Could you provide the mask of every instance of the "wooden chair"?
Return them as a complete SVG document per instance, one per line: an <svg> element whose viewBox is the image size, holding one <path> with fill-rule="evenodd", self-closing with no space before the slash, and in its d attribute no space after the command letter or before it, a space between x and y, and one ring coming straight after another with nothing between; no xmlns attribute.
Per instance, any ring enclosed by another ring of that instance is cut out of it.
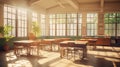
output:
<svg viewBox="0 0 120 67"><path fill-rule="evenodd" d="M18 44L14 43L14 53L16 56L20 56L23 52L24 48L25 47L21 45L23 44Z"/></svg>
<svg viewBox="0 0 120 67"><path fill-rule="evenodd" d="M59 43L62 42L62 39L58 38L56 38L54 44L54 49L55 49L57 45L58 48L58 52L60 50L60 46Z"/></svg>
<svg viewBox="0 0 120 67"><path fill-rule="evenodd" d="M36 40L36 36L32 33L29 33L28 36L29 41L30 40L34 40L34 42L29 46L30 52L30 54L38 53L36 54L39 55L39 48L40 40Z"/></svg>
<svg viewBox="0 0 120 67"><path fill-rule="evenodd" d="M66 53L67 51L66 55L67 53L67 57L68 59L70 53L70 56L74 58L74 61L77 54L78 55L80 59L81 55L80 51L82 49L78 47L74 47L75 44L71 42L67 44L70 46L66 48Z"/></svg>
<svg viewBox="0 0 120 67"><path fill-rule="evenodd" d="M48 50L52 49L50 46L51 42L45 40L41 40L40 45L39 45L42 50Z"/></svg>
<svg viewBox="0 0 120 67"><path fill-rule="evenodd" d="M36 40L30 45L29 50L30 48L30 54L33 55L36 53L37 55L41 55L40 54L39 50L40 52L39 47L40 41Z"/></svg>

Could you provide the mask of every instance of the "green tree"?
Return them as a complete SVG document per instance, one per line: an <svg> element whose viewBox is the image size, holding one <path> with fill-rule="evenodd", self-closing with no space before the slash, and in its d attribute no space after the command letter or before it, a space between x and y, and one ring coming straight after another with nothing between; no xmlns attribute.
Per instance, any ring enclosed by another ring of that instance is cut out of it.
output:
<svg viewBox="0 0 120 67"><path fill-rule="evenodd" d="M4 25L6 26L0 26L0 31L1 35L5 38L6 41L8 41L14 36L12 36L8 33L10 33L10 30L11 32L13 27L8 25Z"/></svg>
<svg viewBox="0 0 120 67"><path fill-rule="evenodd" d="M8 41L12 38L14 37L8 33L10 33L11 30L12 32L13 27L9 25L5 25L4 28L4 39L5 37L6 41Z"/></svg>
<svg viewBox="0 0 120 67"><path fill-rule="evenodd" d="M40 32L40 27L38 23L39 22L32 22L32 30L33 32L37 37L40 36L41 30Z"/></svg>

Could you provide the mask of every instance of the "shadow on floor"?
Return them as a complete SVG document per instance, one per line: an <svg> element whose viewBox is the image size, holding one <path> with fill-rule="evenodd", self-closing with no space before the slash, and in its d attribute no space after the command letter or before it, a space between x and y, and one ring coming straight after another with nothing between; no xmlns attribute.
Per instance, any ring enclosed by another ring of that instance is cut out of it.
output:
<svg viewBox="0 0 120 67"><path fill-rule="evenodd" d="M56 57L50 60L49 59L50 56L48 54L47 58L46 56L42 56L28 55L22 55L18 56L14 55L13 51L6 52L2 51L1 53L0 51L0 67L49 67L49 64L53 63L59 60L60 60L59 56ZM42 64L37 61L39 61L42 60L45 62L43 63ZM50 53L49 51L48 53Z"/></svg>
<svg viewBox="0 0 120 67"><path fill-rule="evenodd" d="M0 51L0 67L7 67L7 63L8 64L6 60L6 53L2 51Z"/></svg>
<svg viewBox="0 0 120 67"><path fill-rule="evenodd" d="M105 57L95 57L95 55L88 54L88 57L85 61L84 59L76 60L74 62L75 64L79 64L86 65L94 67L119 67L120 66L120 62L110 61L111 60L106 60ZM113 58L116 59L120 59L120 58Z"/></svg>

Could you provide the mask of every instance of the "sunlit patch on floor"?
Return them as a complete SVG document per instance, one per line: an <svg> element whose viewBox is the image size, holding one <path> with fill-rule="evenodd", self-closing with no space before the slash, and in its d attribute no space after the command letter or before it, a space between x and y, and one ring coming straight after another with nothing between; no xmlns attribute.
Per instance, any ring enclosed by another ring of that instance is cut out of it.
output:
<svg viewBox="0 0 120 67"><path fill-rule="evenodd" d="M58 52L47 51L41 50L41 55L39 56L28 56L24 54L20 56L16 56L14 53L14 51L12 51L5 53L5 59L7 66L8 67L102 67L100 66L105 67L119 67L120 65L119 66L120 60L120 48L118 47L111 47L101 46L97 46L97 49L93 50L92 49L88 49L87 54L87 60L82 60L81 58L77 58L77 55L75 60L73 57L69 59L66 58L68 57L65 57L61 59L60 57L60 53ZM82 57L82 54L81 55Z"/></svg>
<svg viewBox="0 0 120 67"><path fill-rule="evenodd" d="M6 59L7 61L11 61L17 59L17 58L14 54L13 52L10 52L6 54Z"/></svg>
<svg viewBox="0 0 120 67"><path fill-rule="evenodd" d="M9 67L32 67L32 64L27 60L19 60L13 63L9 63L8 66Z"/></svg>

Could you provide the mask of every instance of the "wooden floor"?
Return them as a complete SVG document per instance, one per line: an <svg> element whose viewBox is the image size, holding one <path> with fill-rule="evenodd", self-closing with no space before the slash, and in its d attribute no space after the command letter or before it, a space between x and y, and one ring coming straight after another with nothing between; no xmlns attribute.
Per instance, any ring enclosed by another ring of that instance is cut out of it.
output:
<svg viewBox="0 0 120 67"><path fill-rule="evenodd" d="M59 52L53 52L45 51L41 51L41 56L30 56L22 55L18 57L15 56L12 50L8 52L0 52L0 67L120 67L120 47L111 47L101 46L97 46L97 49L93 50L89 47L88 48L88 54L87 59L83 60L80 59L76 57L75 61L74 59L67 59L65 58L61 59L60 56Z"/></svg>

